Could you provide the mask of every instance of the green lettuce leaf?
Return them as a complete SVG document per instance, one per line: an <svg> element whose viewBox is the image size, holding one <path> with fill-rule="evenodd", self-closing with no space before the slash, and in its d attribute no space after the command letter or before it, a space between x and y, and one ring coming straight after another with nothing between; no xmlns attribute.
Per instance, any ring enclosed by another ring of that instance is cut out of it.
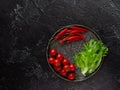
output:
<svg viewBox="0 0 120 90"><path fill-rule="evenodd" d="M94 72L99 66L103 57L107 55L108 51L108 48L103 44L101 40L96 40L92 39L87 43L86 43L83 45L84 47L83 51L77 53L73 56L75 64L78 66L76 67L79 67L83 75L85 76L89 74Z"/></svg>

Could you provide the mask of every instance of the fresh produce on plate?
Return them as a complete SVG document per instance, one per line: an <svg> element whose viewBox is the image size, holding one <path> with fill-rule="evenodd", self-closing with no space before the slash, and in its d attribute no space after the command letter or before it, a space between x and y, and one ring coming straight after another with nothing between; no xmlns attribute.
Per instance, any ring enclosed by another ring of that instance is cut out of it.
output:
<svg viewBox="0 0 120 90"><path fill-rule="evenodd" d="M75 74L74 73L70 73L68 76L69 81L70 80L74 80L75 78Z"/></svg>
<svg viewBox="0 0 120 90"><path fill-rule="evenodd" d="M54 48L50 50L49 54L52 56L56 56L57 52L55 48Z"/></svg>
<svg viewBox="0 0 120 90"><path fill-rule="evenodd" d="M61 77L68 80L76 81L81 80L81 81L84 80L96 72L100 66L103 58L104 57L107 55L108 51L108 49L106 45L101 41L99 36L93 31L83 26L75 25L70 25L63 28L56 32L50 40L50 42L48 46L48 51L47 56L49 65L52 69L53 70Z"/></svg>
<svg viewBox="0 0 120 90"><path fill-rule="evenodd" d="M65 76L67 75L67 73L63 68L60 72L60 75Z"/></svg>
<svg viewBox="0 0 120 90"><path fill-rule="evenodd" d="M54 66L54 68L56 71L60 71L62 67L60 66Z"/></svg>
<svg viewBox="0 0 120 90"><path fill-rule="evenodd" d="M54 63L54 58L50 57L48 60L49 63L52 64Z"/></svg>
<svg viewBox="0 0 120 90"><path fill-rule="evenodd" d="M63 55L60 53L58 53L56 57L56 59L60 60L61 61L63 59Z"/></svg>
<svg viewBox="0 0 120 90"><path fill-rule="evenodd" d="M81 71L84 76L88 75L94 72L99 66L103 57L106 56L107 52L108 54L108 48L103 44L101 40L97 40L91 39L91 40L84 44L84 48L83 51L79 52L74 55L74 61L77 67L79 67Z"/></svg>
<svg viewBox="0 0 120 90"><path fill-rule="evenodd" d="M85 33L89 31L85 28L83 28L76 26L70 26L72 27L67 27L62 30L56 35L54 39L57 40L59 40L60 45L61 44L66 43L64 42L70 43L74 41L81 40L85 42L85 39L83 35Z"/></svg>
<svg viewBox="0 0 120 90"><path fill-rule="evenodd" d="M71 71L70 70L70 66L68 65L64 65L63 69L67 72Z"/></svg>
<svg viewBox="0 0 120 90"><path fill-rule="evenodd" d="M69 60L66 58L65 57L62 61L63 66L64 65L68 65L69 64Z"/></svg>
<svg viewBox="0 0 120 90"><path fill-rule="evenodd" d="M60 60L56 59L55 59L53 64L55 65L53 66L60 66L61 64Z"/></svg>
<svg viewBox="0 0 120 90"><path fill-rule="evenodd" d="M69 67L70 67L70 71L75 71L76 69L76 68L75 64L70 64Z"/></svg>
<svg viewBox="0 0 120 90"><path fill-rule="evenodd" d="M70 62L68 59L63 56L64 55L58 52L57 51L55 48L53 48L49 50L49 55L48 62L51 66L52 64L53 69L58 73L65 78L69 79L70 80L74 80L75 78L75 72L76 68L75 64L71 63Z"/></svg>

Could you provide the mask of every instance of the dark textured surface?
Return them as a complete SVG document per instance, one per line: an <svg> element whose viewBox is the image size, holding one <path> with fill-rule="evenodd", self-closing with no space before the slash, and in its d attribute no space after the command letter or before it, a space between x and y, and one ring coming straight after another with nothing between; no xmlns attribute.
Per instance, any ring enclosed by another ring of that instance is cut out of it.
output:
<svg viewBox="0 0 120 90"><path fill-rule="evenodd" d="M120 55L120 0L0 0L0 90L120 90L120 59L119 61ZM99 72L97 72L94 76L87 80L83 82L74 83L65 81L57 77L48 67L45 54L47 45L49 39L55 31L63 26L67 25L69 24L80 24L85 25L96 30L96 31L101 37L103 41L109 48L109 54L105 59L103 64Z"/></svg>

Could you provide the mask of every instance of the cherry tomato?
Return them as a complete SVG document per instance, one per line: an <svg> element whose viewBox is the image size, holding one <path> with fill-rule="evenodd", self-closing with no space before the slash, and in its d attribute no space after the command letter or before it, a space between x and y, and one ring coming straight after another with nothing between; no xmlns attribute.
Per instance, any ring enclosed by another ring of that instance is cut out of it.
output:
<svg viewBox="0 0 120 90"><path fill-rule="evenodd" d="M69 64L69 60L66 58L65 57L62 61L63 66L64 65L68 65Z"/></svg>
<svg viewBox="0 0 120 90"><path fill-rule="evenodd" d="M63 68L60 72L60 73L62 76L66 76L67 74L67 73Z"/></svg>
<svg viewBox="0 0 120 90"><path fill-rule="evenodd" d="M52 64L54 63L54 58L50 57L48 60L49 63Z"/></svg>
<svg viewBox="0 0 120 90"><path fill-rule="evenodd" d="M54 68L56 71L60 71L61 70L61 66L54 66Z"/></svg>
<svg viewBox="0 0 120 90"><path fill-rule="evenodd" d="M70 80L74 80L75 78L75 74L74 73L70 73L67 78Z"/></svg>
<svg viewBox="0 0 120 90"><path fill-rule="evenodd" d="M56 56L57 54L57 50L53 48L54 49L51 49L49 53L50 53L50 56Z"/></svg>
<svg viewBox="0 0 120 90"><path fill-rule="evenodd" d="M58 53L56 57L56 59L60 60L61 61L63 59L63 55L60 53Z"/></svg>
<svg viewBox="0 0 120 90"><path fill-rule="evenodd" d="M71 71L70 70L70 66L68 65L66 65L62 68L67 72Z"/></svg>
<svg viewBox="0 0 120 90"><path fill-rule="evenodd" d="M60 66L61 63L60 60L56 59L54 61L54 66Z"/></svg>
<svg viewBox="0 0 120 90"><path fill-rule="evenodd" d="M73 64L68 65L70 66L70 71L75 71L76 70L76 66Z"/></svg>

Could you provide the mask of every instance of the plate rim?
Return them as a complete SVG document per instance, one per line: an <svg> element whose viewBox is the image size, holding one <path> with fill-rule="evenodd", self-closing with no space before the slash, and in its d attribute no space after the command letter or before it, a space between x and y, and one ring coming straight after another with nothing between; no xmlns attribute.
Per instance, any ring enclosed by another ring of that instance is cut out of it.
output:
<svg viewBox="0 0 120 90"><path fill-rule="evenodd" d="M55 32L51 37L49 40L47 45L46 52L47 63L51 70L60 78L66 81L73 82L81 82L86 80L93 76L98 72L101 67L103 63L103 59L105 58L102 58L101 63L97 69L92 73L83 79L75 80L70 80L66 78L63 77L57 73L49 63L48 60L49 55L48 54L50 43L53 39L53 37L63 29L66 27L75 26L79 26L87 29L93 33L98 39L99 40L103 41L102 40L101 37L96 33L94 29L89 28L88 26L77 24L72 24L64 26L63 26L55 31Z"/></svg>

